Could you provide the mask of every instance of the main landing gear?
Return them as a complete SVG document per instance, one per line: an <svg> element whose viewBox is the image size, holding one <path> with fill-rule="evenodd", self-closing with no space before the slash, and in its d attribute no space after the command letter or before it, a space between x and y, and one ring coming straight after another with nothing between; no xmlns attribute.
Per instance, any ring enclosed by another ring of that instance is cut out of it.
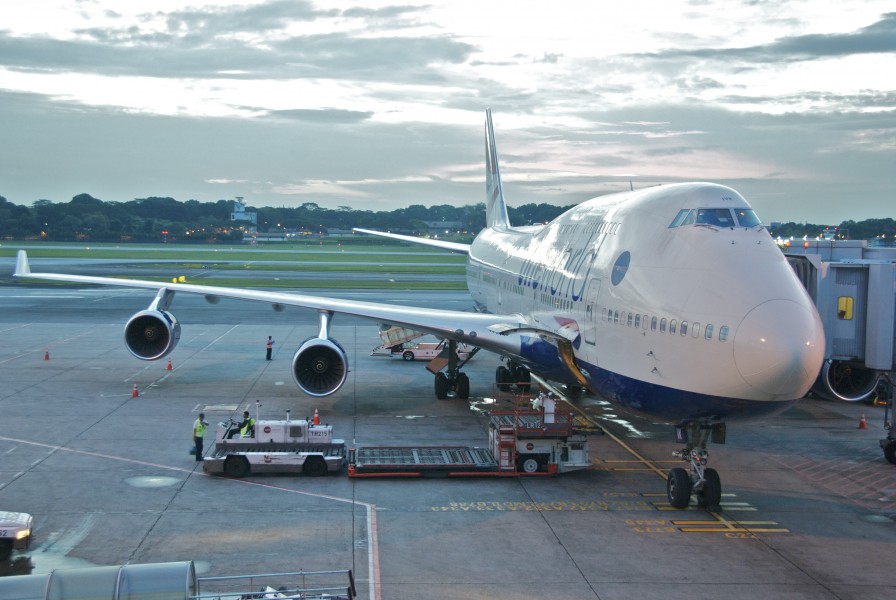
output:
<svg viewBox="0 0 896 600"><path fill-rule="evenodd" d="M440 371L435 374L434 386L436 396L440 401L448 398L452 391L457 398L467 400L470 394L470 382L468 376L459 370L479 349L474 347L465 360L461 361L457 353L457 342L453 340L446 340L448 364L444 372Z"/></svg>
<svg viewBox="0 0 896 600"><path fill-rule="evenodd" d="M446 400L452 392L459 399L468 399L470 394L470 382L468 376L459 369L478 352L479 348L473 348L463 362L457 355L457 341L447 340L445 345L447 349L447 365L444 371L435 372L434 385L436 396L439 400ZM513 361L508 360L506 365L498 366L496 372L496 385L502 391L509 391L514 385L522 393L527 393L531 388L531 376L528 370ZM445 353L439 356L444 357Z"/></svg>
<svg viewBox="0 0 896 600"><path fill-rule="evenodd" d="M496 370L495 382L499 390L505 392L509 391L515 384L521 393L527 393L531 388L531 376L528 370L513 361L508 360L506 365L499 366Z"/></svg>
<svg viewBox="0 0 896 600"><path fill-rule="evenodd" d="M689 421L676 425L676 433L677 441L685 444L684 448L673 452L673 455L690 464L689 471L683 468L674 468L669 472L667 480L667 494L670 505L679 509L687 508L690 502L692 493L696 495L698 505L710 511L720 511L721 489L720 479L717 470L706 467L708 459L707 443L710 439L715 443L725 443L726 428L725 423Z"/></svg>

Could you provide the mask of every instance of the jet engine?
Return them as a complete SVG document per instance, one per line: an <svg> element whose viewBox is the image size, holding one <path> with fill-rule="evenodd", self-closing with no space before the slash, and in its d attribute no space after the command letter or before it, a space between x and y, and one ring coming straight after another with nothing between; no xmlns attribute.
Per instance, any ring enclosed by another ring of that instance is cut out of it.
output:
<svg viewBox="0 0 896 600"><path fill-rule="evenodd" d="M175 348L180 337L180 325L172 314L166 311L158 310L145 310L134 314L126 325L124 333L125 343L132 355L142 360L155 360L166 356Z"/></svg>
<svg viewBox="0 0 896 600"><path fill-rule="evenodd" d="M337 391L345 382L348 372L348 366L347 355L341 346L333 340L326 338L313 337L304 341L295 354L292 363L292 371L294 380L298 387L306 393L312 396L320 397L329 395Z"/></svg>
<svg viewBox="0 0 896 600"><path fill-rule="evenodd" d="M866 399L874 392L879 378L880 373L858 364L845 361L831 360L826 360L814 385L812 391L821 396L828 399L854 402Z"/></svg>

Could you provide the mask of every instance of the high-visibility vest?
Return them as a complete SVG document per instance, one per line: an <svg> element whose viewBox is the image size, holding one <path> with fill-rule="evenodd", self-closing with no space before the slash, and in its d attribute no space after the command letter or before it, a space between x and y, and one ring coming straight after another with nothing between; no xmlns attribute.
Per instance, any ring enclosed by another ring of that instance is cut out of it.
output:
<svg viewBox="0 0 896 600"><path fill-rule="evenodd" d="M249 418L246 423L245 427L242 427L240 431L241 437L246 437L249 429L254 427L255 422L255 418Z"/></svg>
<svg viewBox="0 0 896 600"><path fill-rule="evenodd" d="M194 426L194 435L197 437L203 437L206 429L204 423L200 420L198 418Z"/></svg>

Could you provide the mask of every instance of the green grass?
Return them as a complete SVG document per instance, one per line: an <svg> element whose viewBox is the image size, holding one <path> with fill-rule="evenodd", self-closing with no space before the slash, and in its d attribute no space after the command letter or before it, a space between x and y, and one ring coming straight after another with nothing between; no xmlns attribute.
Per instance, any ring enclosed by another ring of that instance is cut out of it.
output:
<svg viewBox="0 0 896 600"><path fill-rule="evenodd" d="M244 246L210 247L202 245L173 245L161 244L154 246L147 244L134 247L113 244L97 245L72 244L68 245L55 244L51 247L35 247L41 245L16 242L0 244L0 256L14 257L18 249L26 250L30 258L67 258L142 259L153 258L166 261L214 262L218 261L317 262L426 263L453 263L462 266L465 262L464 256L422 246L372 244L368 245L354 244L344 247L334 242L319 246L288 244L277 246L270 245L254 247Z"/></svg>
<svg viewBox="0 0 896 600"><path fill-rule="evenodd" d="M179 262L169 263L136 263L129 267L135 270L164 269L188 271L201 271L202 273L220 271L236 272L240 271L265 272L269 271L298 273L305 272L332 272L336 273L357 272L416 274L463 274L465 269L463 265L454 266L403 264L396 262L386 264L376 263L365 263L360 259L357 264L320 264L311 262L300 264L287 263L265 264L250 263L246 264L218 263L204 263L211 269L203 269L203 264Z"/></svg>
<svg viewBox="0 0 896 600"><path fill-rule="evenodd" d="M195 278L185 277L183 283L201 285L225 287L235 287L259 289L277 288L288 289L373 289L396 290L467 290L466 282L426 281L404 280L399 281L373 280L367 280L356 277L350 278L317 279L287 278L270 279L260 278L245 279L235 278ZM154 277L139 278L150 281L169 282L172 278Z"/></svg>
<svg viewBox="0 0 896 600"><path fill-rule="evenodd" d="M302 289L372 289L465 290L467 284L457 281L408 280L394 281L365 279L363 273L415 275L463 275L466 257L430 248L397 243L364 245L353 243L348 251L334 241L323 244L268 244L263 247L238 246L216 247L185 245L142 244L133 246L113 244L86 245L79 243L66 244L6 243L0 245L0 256L14 257L18 249L26 249L33 270L40 271L40 258L144 260L150 258L159 262L130 264L135 279L167 281L183 275L188 283L227 287ZM270 277L215 277L216 271L265 273L272 272ZM171 271L171 277L141 276L138 272L151 269ZM307 279L302 277L302 273L332 273L334 277ZM4 272L0 277L0 283L19 283ZM289 274L276 277L273 272Z"/></svg>

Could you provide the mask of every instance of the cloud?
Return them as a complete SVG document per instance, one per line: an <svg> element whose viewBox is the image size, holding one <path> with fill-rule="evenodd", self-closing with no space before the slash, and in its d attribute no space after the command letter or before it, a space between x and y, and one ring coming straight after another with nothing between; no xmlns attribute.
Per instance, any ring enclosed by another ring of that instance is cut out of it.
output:
<svg viewBox="0 0 896 600"><path fill-rule="evenodd" d="M207 6L202 9L177 10L168 12L145 13L140 18L144 23L151 24L158 21L164 21L168 33L173 37L183 36L185 31L189 36L203 39L212 39L219 36L240 33L254 33L279 31L296 22L311 21L325 17L332 17L338 15L339 11L334 9L324 10L316 9L312 2L305 0L275 0L275 1L246 6L239 5L222 7Z"/></svg>
<svg viewBox="0 0 896 600"><path fill-rule="evenodd" d="M422 9L414 7L395 6L378 9L318 10L311 2L278 0L251 6L212 7L140 15L137 23L125 19L117 26L81 28L74 30L75 37L65 39L32 35L15 35L8 30L0 32L0 65L12 70L36 72L73 72L120 76L198 78L288 79L305 77L386 81L419 79L442 80L430 66L442 63L463 63L475 48L448 35L364 35L380 28L379 21L388 21L391 31L402 29L394 19L405 16L409 18ZM328 33L291 33L298 23L314 25ZM336 20L363 23L363 27L324 27Z"/></svg>
<svg viewBox="0 0 896 600"><path fill-rule="evenodd" d="M668 48L653 52L632 56L638 58L649 58L659 60L678 60L684 58L697 58L715 61L724 61L733 59L756 63L775 63L819 60L824 58L850 56L860 54L896 52L896 13L887 13L876 23L849 33L808 34L784 37L767 43L743 47L715 47L688 49Z"/></svg>
<svg viewBox="0 0 896 600"><path fill-rule="evenodd" d="M892 197L892 152L896 131L896 92L887 74L896 68L896 13L872 14L875 7L846 0L835 9L796 2L664 2L651 15L635 15L635 7L622 4L598 22L584 20L572 4L570 10L545 13L543 5L521 2L497 21L492 6L479 7L477 18L453 4L342 5L334 1L253 0L250 4L183 8L183 3L159 2L150 10L96 0L57 14L37 0L6 16L0 30L0 128L10 142L0 149L0 192L13 201L30 202L39 197L65 200L84 190L104 199L127 200L152 195L209 200L242 195L253 205L316 201L337 206L355 200L361 207L398 207L410 203L474 203L482 200L482 109L490 106L494 112L506 194L510 203L553 202L563 204L637 185L692 179L718 179L737 188L756 203L757 211L776 219L833 220L887 214ZM810 213L825 209L830 219L815 219Z"/></svg>
<svg viewBox="0 0 896 600"><path fill-rule="evenodd" d="M299 109L277 110L267 111L267 114L272 117L294 120L307 121L319 124L324 123L337 124L347 124L356 123L370 118L374 113L367 111L354 111L334 109L325 109Z"/></svg>

